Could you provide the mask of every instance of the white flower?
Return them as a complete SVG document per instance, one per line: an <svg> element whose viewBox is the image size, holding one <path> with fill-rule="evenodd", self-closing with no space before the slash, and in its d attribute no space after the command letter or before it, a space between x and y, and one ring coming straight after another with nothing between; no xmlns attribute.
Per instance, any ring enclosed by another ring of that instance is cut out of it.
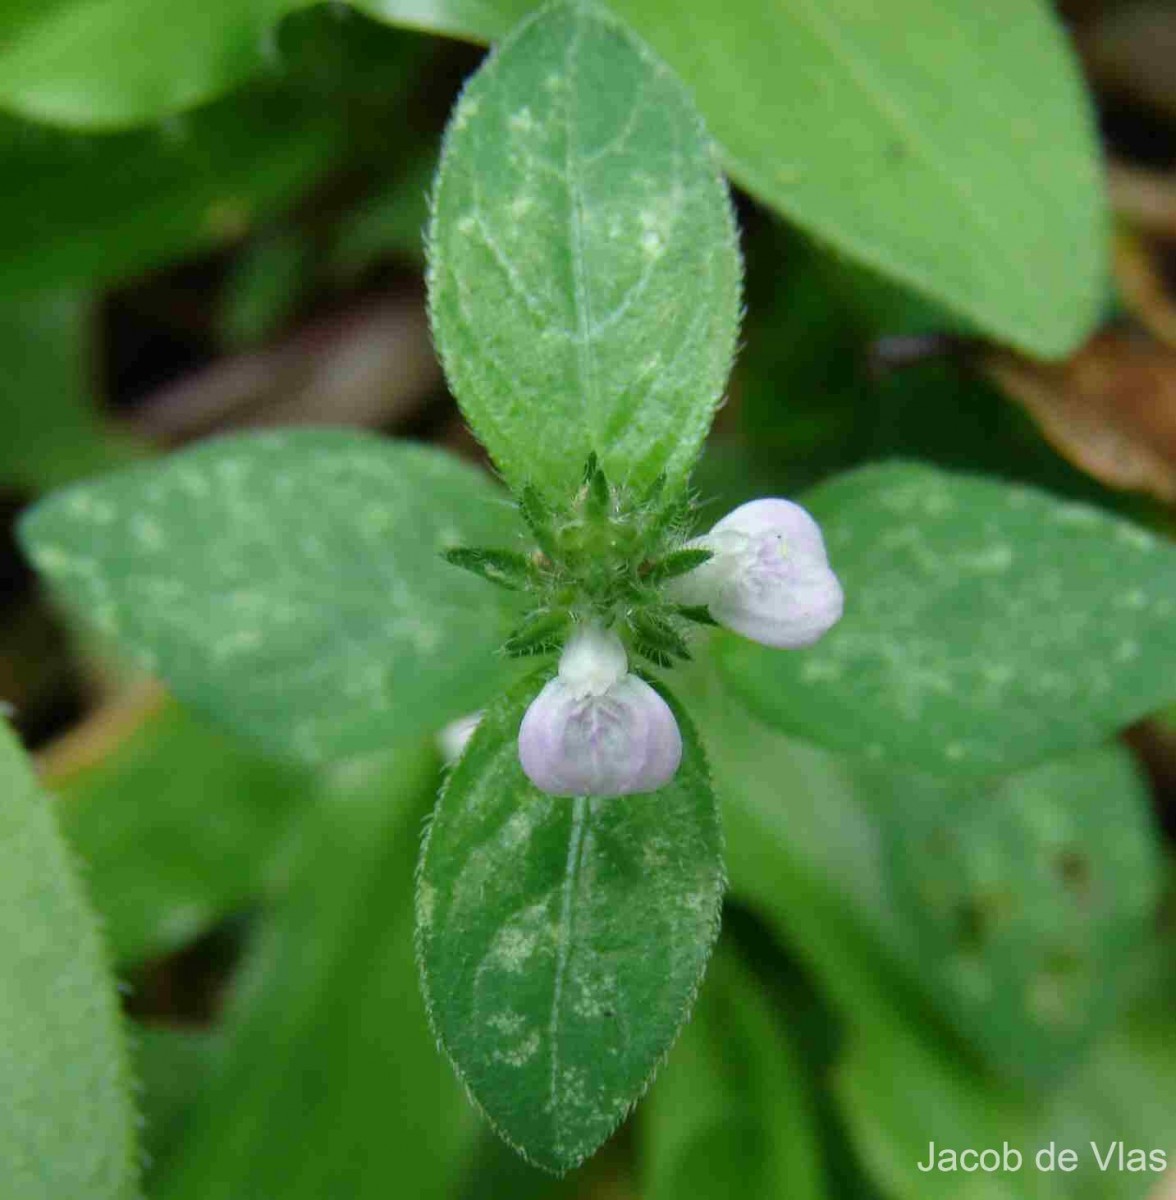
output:
<svg viewBox="0 0 1176 1200"><path fill-rule="evenodd" d="M713 558L674 583L673 596L684 604L705 605L715 621L755 641L776 648L798 648L813 644L842 617L844 593L829 564L821 532L812 517L800 506L784 499L764 498L741 505L717 523L709 533L689 544L711 550Z"/></svg>
<svg viewBox="0 0 1176 1200"><path fill-rule="evenodd" d="M680 733L671 710L659 694L643 680L628 673L626 652L617 634L593 625L581 625L573 632L562 653L557 677L548 682L527 710L519 730L518 753L524 772L540 791L559 796L615 796L654 791L671 781L680 763L682 748Z"/></svg>
<svg viewBox="0 0 1176 1200"><path fill-rule="evenodd" d="M472 737L482 718L482 711L478 710L453 721L443 727L437 735L436 743L446 765L451 767L460 758L466 746Z"/></svg>

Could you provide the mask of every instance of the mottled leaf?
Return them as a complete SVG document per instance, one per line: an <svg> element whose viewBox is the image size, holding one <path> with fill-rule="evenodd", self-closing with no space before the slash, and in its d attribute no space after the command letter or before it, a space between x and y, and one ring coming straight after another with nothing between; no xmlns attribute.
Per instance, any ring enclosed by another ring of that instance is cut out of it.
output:
<svg viewBox="0 0 1176 1200"><path fill-rule="evenodd" d="M515 531L511 509L485 477L439 451L343 431L286 431L211 441L167 460L65 490L41 502L22 521L22 539L36 565L77 613L139 654L186 702L277 752L315 761L354 755L435 728L483 703L503 683L505 664L494 654L516 612L511 596L443 562L440 551L460 542L509 542Z"/></svg>
<svg viewBox="0 0 1176 1200"><path fill-rule="evenodd" d="M501 1135L537 1165L559 1172L576 1165L611 1133L643 1090L686 1017L717 930L723 879L718 818L701 749L684 713L677 712L686 750L676 779L657 793L612 799L550 797L529 785L518 763L518 724L537 687L533 680L489 709L439 799L419 868L417 909L421 974L434 1029L472 1096Z"/></svg>
<svg viewBox="0 0 1176 1200"><path fill-rule="evenodd" d="M731 176L752 194L850 257L940 302L999 339L1041 355L1061 355L1079 343L1100 315L1107 273L1106 215L1096 139L1078 71L1058 21L1046 3L1005 0L978 6L969 0L894 0L883 15L867 2L829 5L742 0L734 6L674 4L664 0L613 0L611 6L686 80L718 143ZM386 19L486 40L502 35L525 6L517 0L364 0L363 8Z"/></svg>
<svg viewBox="0 0 1176 1200"><path fill-rule="evenodd" d="M1161 849L1144 782L1127 749L1114 745L1090 750L1010 776L983 781L934 779L905 773L867 777L862 784L883 835L886 877L903 933L903 947L925 991L1004 1076L1040 1083L1059 1080L1113 1021L1136 978L1155 925L1161 886Z"/></svg>
<svg viewBox="0 0 1176 1200"><path fill-rule="evenodd" d="M786 937L811 958L810 967L850 1017L889 975L908 990L901 1003L937 1011L995 1076L1037 1086L1052 1083L1076 1064L1115 1019L1137 980L1156 918L1160 848L1137 769L1121 747L1100 747L1001 778L940 777L865 764L780 735L745 711L702 661L675 674L703 732L724 814L732 894L780 924Z"/></svg>
<svg viewBox="0 0 1176 1200"><path fill-rule="evenodd" d="M470 82L451 119L438 176L430 238L430 300L434 330L449 380L474 430L513 484L531 481L549 494L564 495L576 488L588 455L594 451L609 480L647 485L664 469L680 483L695 459L727 380L738 326L740 264L730 203L699 118L682 84L602 8L572 3L552 5L513 33Z"/></svg>
<svg viewBox="0 0 1176 1200"><path fill-rule="evenodd" d="M57 1200L74 1196L95 1200L134 1200L138 1193L131 1082L115 990L95 921L54 820L50 799L39 791L21 749L7 727L0 727L0 1126L0 1174L4 1194L16 1200Z"/></svg>
<svg viewBox="0 0 1176 1200"><path fill-rule="evenodd" d="M1176 684L1176 552L1151 533L1086 505L1060 501L1033 489L911 464L886 464L843 475L809 494L804 502L822 524L834 569L846 590L846 616L817 646L799 653L780 653L725 635L717 648L726 679L766 720L821 744L877 761L941 772L981 774L1008 771L1096 742L1174 698Z"/></svg>

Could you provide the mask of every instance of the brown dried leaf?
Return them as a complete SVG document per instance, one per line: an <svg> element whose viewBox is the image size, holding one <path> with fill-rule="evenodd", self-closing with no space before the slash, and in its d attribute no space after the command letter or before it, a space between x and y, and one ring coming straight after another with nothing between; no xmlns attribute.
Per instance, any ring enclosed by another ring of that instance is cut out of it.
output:
<svg viewBox="0 0 1176 1200"><path fill-rule="evenodd" d="M1096 336L1068 360L1059 364L1043 364L1003 351L992 351L984 361L985 370L1008 395L1024 406L1056 449L1076 466L1111 487L1147 492L1164 501L1176 502L1176 352L1122 332L1109 332Z"/></svg>
<svg viewBox="0 0 1176 1200"><path fill-rule="evenodd" d="M1108 166L1108 186L1113 209L1132 226L1145 233L1164 238L1176 238L1176 172L1158 171L1119 161L1113 161Z"/></svg>
<svg viewBox="0 0 1176 1200"><path fill-rule="evenodd" d="M1114 271L1116 284L1123 302L1133 315L1152 335L1171 348L1176 349L1176 299L1170 293L1154 250L1147 242L1129 233L1123 232L1116 237L1114 248ZM1172 216L1176 223L1176 206Z"/></svg>

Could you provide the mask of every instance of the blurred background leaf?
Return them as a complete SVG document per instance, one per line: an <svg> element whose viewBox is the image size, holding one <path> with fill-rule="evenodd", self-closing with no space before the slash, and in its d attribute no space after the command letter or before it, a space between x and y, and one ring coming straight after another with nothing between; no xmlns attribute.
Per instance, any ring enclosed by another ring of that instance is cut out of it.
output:
<svg viewBox="0 0 1176 1200"><path fill-rule="evenodd" d="M456 1081L428 1034L414 960L412 891L420 825L432 801L438 771L432 751L407 746L388 757L352 764L331 774L304 816L285 894L274 901L252 936L225 1011L219 1047L186 1123L185 1137L158 1175L156 1194L164 1200L242 1200L246 1197L376 1196L386 1194L390 1180L420 1200L450 1195L475 1120Z"/></svg>
<svg viewBox="0 0 1176 1200"><path fill-rule="evenodd" d="M1041 355L1061 355L1082 339L1096 319L1106 272L1104 209L1095 144L1080 81L1056 23L1044 3L1009 0L980 8L966 1L896 0L883 18L867 4L827 12L811 3L787 8L743 2L735 20L727 8L684 9L655 0L618 0L616 8L690 84L735 178L753 194L845 252L947 304L1001 339ZM22 5L8 21L9 44L0 56L0 101L12 111L58 124L110 128L147 122L212 98L260 71L277 56L274 25L299 0L259 0L185 12L181 21L141 0L109 0L85 4L61 0L43 13ZM360 7L383 20L482 40L499 37L531 6L512 0L492 4L375 0Z"/></svg>
<svg viewBox="0 0 1176 1200"><path fill-rule="evenodd" d="M79 292L57 291L0 300L0 483L35 493L120 465L131 457L130 443L109 430L99 416L93 395L93 306L90 298Z"/></svg>
<svg viewBox="0 0 1176 1200"><path fill-rule="evenodd" d="M816 1200L825 1195L813 1121L800 1064L780 1016L767 1001L761 986L725 937L712 960L694 1012L643 1108L646 1200L723 1200L737 1193L759 1196L791 1196L801 1200Z"/></svg>
<svg viewBox="0 0 1176 1200"><path fill-rule="evenodd" d="M193 942L236 909L256 899L275 864L286 831L304 803L310 781L301 773L251 756L236 740L209 729L151 686L130 693L44 752L40 760L42 783L57 795L63 831L85 866L91 896L101 916L108 945L119 964L133 964L171 952Z"/></svg>

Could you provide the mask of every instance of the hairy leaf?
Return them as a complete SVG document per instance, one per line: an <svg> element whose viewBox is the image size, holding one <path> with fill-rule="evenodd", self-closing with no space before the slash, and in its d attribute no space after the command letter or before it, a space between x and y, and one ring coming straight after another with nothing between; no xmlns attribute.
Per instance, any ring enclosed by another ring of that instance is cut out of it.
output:
<svg viewBox="0 0 1176 1200"><path fill-rule="evenodd" d="M131 1084L114 983L109 973L97 927L55 823L49 800L37 787L21 749L7 727L0 727L0 1140L0 1177L5 1195L22 1200L56 1200L75 1196L95 1200L132 1200L138 1193Z"/></svg>
<svg viewBox="0 0 1176 1200"><path fill-rule="evenodd" d="M446 565L440 553L458 542L509 541L515 529L510 508L484 476L434 450L344 431L287 431L214 440L166 460L57 493L35 507L22 521L23 541L34 562L76 612L135 651L172 686L179 698L277 752L317 762L385 747L390 740L434 729L483 703L504 680L504 663L493 654L516 612L511 596Z"/></svg>
<svg viewBox="0 0 1176 1200"><path fill-rule="evenodd" d="M723 879L718 818L701 749L683 713L676 712L686 749L677 778L657 793L615 799L557 798L540 793L525 779L518 761L517 727L537 685L532 681L490 708L441 795L421 859L416 906L423 983L434 1029L476 1102L502 1136L535 1164L559 1172L576 1165L608 1136L642 1092L686 1017L717 930Z"/></svg>
<svg viewBox="0 0 1176 1200"><path fill-rule="evenodd" d="M430 300L434 330L449 380L474 430L514 485L532 482L551 496L571 495L592 452L611 481L647 485L664 469L679 484L693 464L727 380L738 326L740 264L729 200L699 118L683 86L656 58L602 8L573 3L552 5L511 35L468 84L449 126L435 194L430 240Z"/></svg>

